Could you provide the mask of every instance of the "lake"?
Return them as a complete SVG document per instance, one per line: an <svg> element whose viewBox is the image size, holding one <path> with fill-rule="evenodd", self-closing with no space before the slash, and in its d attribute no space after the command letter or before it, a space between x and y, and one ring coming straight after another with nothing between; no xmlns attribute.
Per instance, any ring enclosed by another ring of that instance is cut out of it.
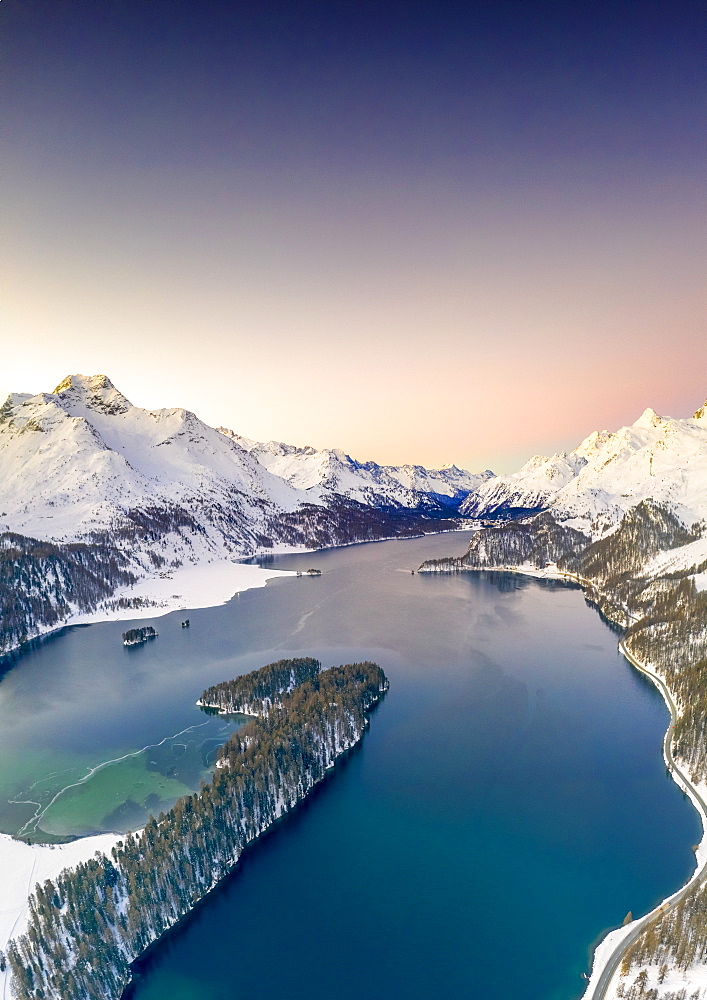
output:
<svg viewBox="0 0 707 1000"><path fill-rule="evenodd" d="M191 628L180 629L181 612L153 620L160 638L127 650L119 641L126 622L69 629L26 653L0 683L0 828L46 839L108 828L129 830L208 774L215 748L237 721L205 716L193 705L204 687L283 657L314 654L325 666L371 658L383 666L392 684L359 748L340 763L312 797L246 852L236 871L140 964L133 1000L231 1000L242 996L286 1000L465 998L489 1000L572 1000L581 994L594 940L631 910L638 916L679 886L695 867L691 846L701 837L698 815L666 773L660 746L669 715L657 691L616 652L617 637L585 603L580 589L507 574L422 575L410 573L425 559L464 551L468 532L275 558L276 569L322 569L319 578L279 579L216 608L190 611Z"/></svg>

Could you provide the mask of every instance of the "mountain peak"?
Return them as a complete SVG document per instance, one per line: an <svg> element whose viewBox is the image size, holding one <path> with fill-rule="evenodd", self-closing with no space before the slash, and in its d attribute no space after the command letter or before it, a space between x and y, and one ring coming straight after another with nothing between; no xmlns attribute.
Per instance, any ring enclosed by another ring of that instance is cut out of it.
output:
<svg viewBox="0 0 707 1000"><path fill-rule="evenodd" d="M693 419L700 420L707 422L707 399L704 404L693 414Z"/></svg>
<svg viewBox="0 0 707 1000"><path fill-rule="evenodd" d="M53 395L58 395L64 402L78 402L90 409L110 414L126 413L133 406L114 385L106 375L100 375L87 376L80 374L74 374L66 377L54 390Z"/></svg>
<svg viewBox="0 0 707 1000"><path fill-rule="evenodd" d="M659 415L652 408L648 407L644 411L640 417L635 422L633 426L646 428L658 426L662 421L664 419Z"/></svg>
<svg viewBox="0 0 707 1000"><path fill-rule="evenodd" d="M114 389L115 387L107 376L101 375L86 376L81 374L70 375L63 379L53 391L55 395L63 393L70 390L86 391L87 389L93 391L104 389Z"/></svg>

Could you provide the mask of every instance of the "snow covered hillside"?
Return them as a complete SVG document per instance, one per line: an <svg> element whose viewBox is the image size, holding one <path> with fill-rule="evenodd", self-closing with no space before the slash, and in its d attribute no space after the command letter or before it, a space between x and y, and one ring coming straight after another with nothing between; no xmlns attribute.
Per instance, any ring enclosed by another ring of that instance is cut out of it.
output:
<svg viewBox="0 0 707 1000"><path fill-rule="evenodd" d="M649 499L666 506L687 526L707 515L707 403L688 419L663 418L648 408L636 422L615 432L594 432L569 454L531 458L516 474L496 477L483 484L461 504L460 513L470 516L486 517L516 508L549 508L555 518L597 538L618 524L626 511Z"/></svg>
<svg viewBox="0 0 707 1000"><path fill-rule="evenodd" d="M293 512L304 504L327 506L336 495L375 507L390 505L413 510L440 509L437 495L452 505L492 473L475 476L454 468L433 473L417 466L394 469L358 463L338 451L317 452L280 445L260 445L210 427L189 411L179 408L150 411L132 405L106 377L73 375L62 381L53 393L11 395L0 410L0 529L56 541L82 539L97 531L119 529L133 510L172 511L194 530L190 545L212 547L218 537L225 537L247 555L272 534L271 518L282 511Z"/></svg>
<svg viewBox="0 0 707 1000"><path fill-rule="evenodd" d="M283 481L270 475L242 448L199 420L193 413L180 408L149 411L134 406L103 376L69 376L51 393L11 395L0 410L0 529L54 542L89 538L96 532L120 533L122 529L135 527L137 513L147 536L150 530L143 522L151 516L164 522L163 527L175 536L190 536L189 547L198 550L213 548L217 538L227 537L246 551L256 545L268 511L278 508L290 510L298 506L299 498Z"/></svg>

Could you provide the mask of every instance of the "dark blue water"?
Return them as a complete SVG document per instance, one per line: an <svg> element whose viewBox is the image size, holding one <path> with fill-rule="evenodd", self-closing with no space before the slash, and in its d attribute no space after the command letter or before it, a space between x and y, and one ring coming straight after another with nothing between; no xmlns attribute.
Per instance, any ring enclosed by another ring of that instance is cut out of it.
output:
<svg viewBox="0 0 707 1000"><path fill-rule="evenodd" d="M115 704L108 711L109 747L180 725L204 685L288 654L318 654L327 665L364 657L377 658L391 679L391 690L374 714L362 746L338 766L314 796L245 854L235 873L141 964L135 1000L226 1000L255 996L265 1000L460 997L488 1000L568 1000L580 996L593 942L605 929L646 910L682 883L695 865L691 848L700 835L698 816L666 774L660 748L669 714L652 686L617 654L616 637L585 604L580 591L507 575L420 576L409 573L422 559L464 549L463 536L439 536L277 559L278 568L321 567L322 578L279 581L218 608L192 612L187 647L176 634L160 647L172 617L160 620L160 639L149 646L129 686L96 658L96 643L113 625L72 631L72 667L62 660L62 639L28 655L26 677L53 677L54 700L62 689L61 674L103 687L125 686L124 718ZM100 728L90 717L91 744Z"/></svg>

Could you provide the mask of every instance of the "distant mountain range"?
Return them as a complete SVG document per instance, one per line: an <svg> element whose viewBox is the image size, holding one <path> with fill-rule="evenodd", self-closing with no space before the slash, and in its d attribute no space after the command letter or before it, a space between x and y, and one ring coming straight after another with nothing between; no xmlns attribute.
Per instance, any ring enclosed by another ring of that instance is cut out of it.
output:
<svg viewBox="0 0 707 1000"><path fill-rule="evenodd" d="M278 547L313 548L433 530L459 523L459 518L508 519L547 507L555 518L596 538L616 527L625 511L650 498L668 507L687 526L707 513L707 412L704 406L689 420L664 419L648 409L630 428L592 434L571 453L531 459L513 476L495 476L489 470L474 474L452 466L432 471L417 465L387 466L357 461L341 451L253 441L225 428L212 428L185 408L146 410L132 405L106 376L71 375L51 393L9 395L0 412L0 652L79 611L93 610L116 589L151 574L214 558L243 558Z"/></svg>
<svg viewBox="0 0 707 1000"><path fill-rule="evenodd" d="M475 476L454 467L431 471L418 466L389 467L358 462L338 450L317 450L272 442L261 445L224 428L213 429L188 410L178 408L149 411L132 405L107 377L74 375L63 380L52 393L11 395L0 410L0 529L56 541L83 539L101 531L131 527L134 512L147 511L180 517L208 542L227 540L245 556L279 538L272 519L312 505L325 508L348 503L395 512L449 516L472 490L494 475L488 471Z"/></svg>
<svg viewBox="0 0 707 1000"><path fill-rule="evenodd" d="M358 462L339 449L315 449L309 446L299 447L273 441L266 443L255 442L221 426L219 431L237 443L272 474L284 480L297 491L302 491L308 502L329 503L333 496L342 496L370 506L400 508L446 514L457 510L462 501L482 483L495 477L490 470L475 475L452 465L432 471L419 465L382 466L372 461Z"/></svg>

